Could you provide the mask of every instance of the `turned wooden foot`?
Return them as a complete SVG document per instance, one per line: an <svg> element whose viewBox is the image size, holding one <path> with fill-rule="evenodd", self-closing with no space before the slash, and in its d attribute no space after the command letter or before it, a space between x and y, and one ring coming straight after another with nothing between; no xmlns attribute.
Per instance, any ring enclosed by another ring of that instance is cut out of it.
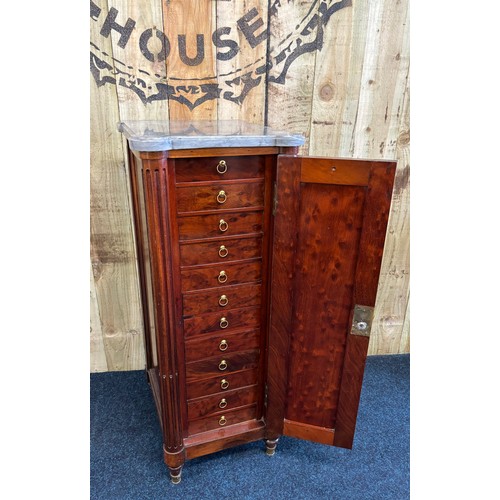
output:
<svg viewBox="0 0 500 500"><path fill-rule="evenodd" d="M169 467L170 476L172 484L179 484L181 481L181 479L182 465L178 467Z"/></svg>
<svg viewBox="0 0 500 500"><path fill-rule="evenodd" d="M269 439L265 440L266 446L266 453L269 457L270 456L274 455L279 438L275 439Z"/></svg>

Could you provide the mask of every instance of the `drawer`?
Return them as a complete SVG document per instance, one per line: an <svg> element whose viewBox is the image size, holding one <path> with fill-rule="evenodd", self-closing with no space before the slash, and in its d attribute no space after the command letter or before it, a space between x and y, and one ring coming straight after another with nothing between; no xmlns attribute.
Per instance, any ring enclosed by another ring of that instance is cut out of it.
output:
<svg viewBox="0 0 500 500"><path fill-rule="evenodd" d="M212 263L221 262L226 262L253 258L262 256L262 237L247 238L237 239L219 239L214 241L180 245L180 260L182 266L187 266Z"/></svg>
<svg viewBox="0 0 500 500"><path fill-rule="evenodd" d="M248 331L227 335L223 332L199 337L186 341L185 346L185 350L186 362L190 362L207 358L207 357L220 356L224 357L232 353L259 348L259 331Z"/></svg>
<svg viewBox="0 0 500 500"><path fill-rule="evenodd" d="M198 380L187 384L187 398L189 400L217 393L223 394L228 391L256 384L258 379L258 373L257 368L236 373L232 373L220 375L208 379Z"/></svg>
<svg viewBox="0 0 500 500"><path fill-rule="evenodd" d="M244 183L218 183L209 185L177 187L176 191L177 201L177 209L178 213L208 210L231 209L254 207L264 207L264 182L250 180Z"/></svg>
<svg viewBox="0 0 500 500"><path fill-rule="evenodd" d="M256 409L256 405L255 405L235 411L226 412L222 415L216 415L193 421L188 424L188 434L191 435L215 429L218 429L257 418Z"/></svg>
<svg viewBox="0 0 500 500"><path fill-rule="evenodd" d="M182 291L205 289L209 288L218 287L222 285L231 285L241 283L253 282L261 279L261 260L252 262L232 264L220 263L215 266L191 269L181 271Z"/></svg>
<svg viewBox="0 0 500 500"><path fill-rule="evenodd" d="M213 312L220 312L235 308L255 306L260 305L261 297L261 284L255 284L251 285L236 285L225 287L220 287L213 290L183 293L183 313L184 317Z"/></svg>
<svg viewBox="0 0 500 500"><path fill-rule="evenodd" d="M262 211L251 211L253 212L229 213L209 215L178 217L179 237L180 240L185 240L203 238L219 238L223 236L257 233L261 233L263 229L263 215Z"/></svg>
<svg viewBox="0 0 500 500"><path fill-rule="evenodd" d="M191 158L175 159L175 164L176 182L208 181L213 180L241 179L248 178L264 177L265 165L265 156L244 156L226 157ZM217 168L221 160L225 161L226 165L225 173L223 165L219 167L220 173Z"/></svg>
<svg viewBox="0 0 500 500"><path fill-rule="evenodd" d="M260 317L261 311L259 307L254 308L232 309L227 311L194 316L194 317L184 320L184 334L186 338L196 335L205 334L213 332L226 332L229 334L232 330L241 328L250 329L258 327L260 323Z"/></svg>
<svg viewBox="0 0 500 500"><path fill-rule="evenodd" d="M256 403L258 396L258 385L241 389L231 390L225 393L198 399L188 403L188 420L193 420L215 414L223 414L241 407L248 406Z"/></svg>
<svg viewBox="0 0 500 500"><path fill-rule="evenodd" d="M204 359L186 364L186 380L188 383L199 379L225 374L242 370L249 370L257 367L259 362L259 349L254 350L228 354L222 353L218 356Z"/></svg>

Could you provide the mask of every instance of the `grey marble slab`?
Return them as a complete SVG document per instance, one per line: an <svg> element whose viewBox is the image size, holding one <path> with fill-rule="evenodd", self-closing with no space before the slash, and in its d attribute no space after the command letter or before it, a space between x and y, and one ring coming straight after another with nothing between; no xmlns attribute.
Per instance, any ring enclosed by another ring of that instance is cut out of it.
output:
<svg viewBox="0 0 500 500"><path fill-rule="evenodd" d="M162 151L180 149L192 149L226 147L277 147L300 146L304 144L305 140L304 136L275 130L268 127L236 120L210 121L129 121L121 122L118 127L127 139L130 149L137 151Z"/></svg>

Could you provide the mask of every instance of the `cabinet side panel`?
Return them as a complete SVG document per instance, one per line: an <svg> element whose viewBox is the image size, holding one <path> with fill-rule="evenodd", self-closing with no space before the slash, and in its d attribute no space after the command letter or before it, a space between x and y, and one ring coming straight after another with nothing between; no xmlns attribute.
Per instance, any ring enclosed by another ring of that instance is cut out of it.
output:
<svg viewBox="0 0 500 500"><path fill-rule="evenodd" d="M142 172L142 161L134 156L129 149L130 180L133 208L134 224L138 262L139 278L144 326L146 359L146 369L150 370L158 367L158 352L155 331L156 331L153 305L151 265L150 252L148 237L146 209L144 194L144 186Z"/></svg>
<svg viewBox="0 0 500 500"><path fill-rule="evenodd" d="M293 313L290 356L289 379L286 418L291 421L330 429L334 429L341 380L344 350L349 323L362 224L365 187L357 186L311 183L303 183L301 191L301 206L299 224L299 240L295 264Z"/></svg>

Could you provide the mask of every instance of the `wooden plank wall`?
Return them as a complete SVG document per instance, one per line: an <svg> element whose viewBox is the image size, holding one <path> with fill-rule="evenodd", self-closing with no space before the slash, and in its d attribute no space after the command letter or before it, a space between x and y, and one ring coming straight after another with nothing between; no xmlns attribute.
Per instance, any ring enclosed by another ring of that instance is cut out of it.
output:
<svg viewBox="0 0 500 500"><path fill-rule="evenodd" d="M123 140L116 127L120 120L147 119L240 119L306 135L301 154L399 160L369 354L409 353L409 18L408 0L200 0L94 0L90 2L91 137L91 371L135 370L144 368L143 334L128 190L127 162Z"/></svg>

